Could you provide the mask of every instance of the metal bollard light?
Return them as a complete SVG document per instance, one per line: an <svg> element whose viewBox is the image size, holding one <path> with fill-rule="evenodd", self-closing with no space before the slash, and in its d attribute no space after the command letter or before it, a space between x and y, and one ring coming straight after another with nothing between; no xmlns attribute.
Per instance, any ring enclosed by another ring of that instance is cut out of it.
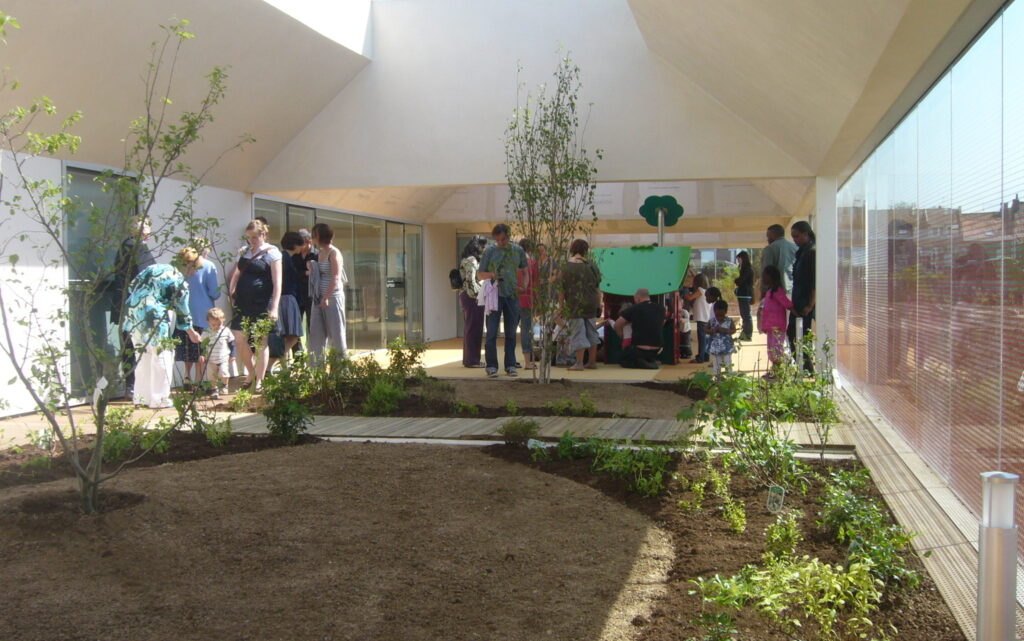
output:
<svg viewBox="0 0 1024 641"><path fill-rule="evenodd" d="M1015 487L1019 480L1018 475L1002 472L986 472L981 474L983 482L983 512L979 532L979 556L977 630L977 641L1013 641L1015 637L1017 546L1017 528L1014 522L1014 503Z"/></svg>

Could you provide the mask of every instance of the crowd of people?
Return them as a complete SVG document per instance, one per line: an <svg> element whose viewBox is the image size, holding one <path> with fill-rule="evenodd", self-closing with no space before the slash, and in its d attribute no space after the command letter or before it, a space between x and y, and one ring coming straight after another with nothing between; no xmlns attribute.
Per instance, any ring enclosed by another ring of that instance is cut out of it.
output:
<svg viewBox="0 0 1024 641"><path fill-rule="evenodd" d="M773 366L792 356L798 329L805 335L812 330L815 305L815 236L808 222L800 221L791 226L789 240L782 225L772 225L766 232L768 244L761 253L760 275L756 275L750 252L742 251L735 256L739 270L734 291L741 323L731 318L729 304L718 287L710 286L706 275L689 271L676 299L675 317L645 289L636 290L632 303L619 306L613 319L603 302L600 270L589 254L589 243L581 238L573 241L565 258L549 257L544 246L525 239L513 244L509 226L500 223L492 229L493 244L477 235L464 247L458 268L459 294L464 320L463 367L485 368L487 377L496 378L503 368L506 376L517 377L519 368L533 369L540 356L533 348L536 331L549 331L554 345L552 359L572 371L598 368L598 350L606 332L615 332L623 349L618 359L622 367L656 369L666 346L665 326L675 321L679 337L679 353L672 355L695 364L708 363L718 373L730 369L738 340L751 340L755 327L767 337L769 359ZM548 291L557 309L550 328L535 328L534 310L540 290ZM504 351L499 364L498 336L503 328ZM811 356L805 353L804 368L812 370ZM517 348L522 350L522 362L517 356Z"/></svg>
<svg viewBox="0 0 1024 641"><path fill-rule="evenodd" d="M290 355L302 349L301 337L306 336L311 359L320 361L328 348L345 356L345 285L348 280L341 251L332 244L334 233L330 226L321 222L308 231L304 229L285 233L278 247L269 242L267 221L257 218L245 227L245 245L239 248L224 280L214 262L208 258L209 248L183 247L171 263L157 263L148 246L150 223L142 218L132 222L132 235L122 243L115 261L115 274L112 284L115 320L122 330L122 362L125 373L126 394L134 403L155 408L171 406L170 396L175 360L184 364L184 385L189 386L207 380L215 397L225 391L232 372L244 372L242 385L258 389L267 372L279 359L285 367ZM228 301L223 307L217 306L225 293Z"/></svg>

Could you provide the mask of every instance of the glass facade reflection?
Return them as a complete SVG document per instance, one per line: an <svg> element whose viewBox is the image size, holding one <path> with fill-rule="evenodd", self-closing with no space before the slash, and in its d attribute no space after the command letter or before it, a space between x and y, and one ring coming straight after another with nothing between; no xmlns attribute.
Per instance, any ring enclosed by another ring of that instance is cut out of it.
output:
<svg viewBox="0 0 1024 641"><path fill-rule="evenodd" d="M271 230L271 242L277 244L285 231L296 231L322 222L331 226L335 233L333 244L341 250L349 282L346 287L347 342L350 349L361 351L383 348L389 340L401 335L410 340L423 340L422 259L422 226L383 220L371 217L256 198L254 203L255 215L267 217Z"/></svg>
<svg viewBox="0 0 1024 641"><path fill-rule="evenodd" d="M1024 52L1015 44L1017 35L1024 35L1024 2L1009 5L845 184L839 194L840 273L838 359L843 373L864 389L898 430L976 513L980 513L980 472L997 469L1024 474L1024 350L1019 345L1024 332L1024 219L1019 196L1024 193L1024 114L1019 107L1024 96ZM1024 493L1018 493L1018 524L1024 527Z"/></svg>

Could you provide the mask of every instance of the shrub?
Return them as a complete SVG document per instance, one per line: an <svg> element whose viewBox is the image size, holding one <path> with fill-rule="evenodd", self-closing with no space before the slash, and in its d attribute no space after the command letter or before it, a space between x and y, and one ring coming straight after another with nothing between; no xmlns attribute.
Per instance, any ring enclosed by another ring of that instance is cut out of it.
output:
<svg viewBox="0 0 1024 641"><path fill-rule="evenodd" d="M827 483L819 523L835 535L838 541L848 544L848 561L853 562L868 562L873 574L886 584L895 583L901 587L914 588L920 584L921 576L909 567L904 556L910 549L913 536L897 524L893 523L881 504L873 498L862 493L867 489L869 476L864 468L854 472L834 472Z"/></svg>
<svg viewBox="0 0 1024 641"><path fill-rule="evenodd" d="M475 416L479 414L479 407L478 405L459 400L457 400L453 407L453 411L457 414L466 414L471 416Z"/></svg>
<svg viewBox="0 0 1024 641"><path fill-rule="evenodd" d="M807 467L796 459L797 444L788 437L784 438L778 435L778 424L773 415L759 410L758 381L741 373L727 372L719 377L717 383L709 374L701 373L694 375L692 384L701 386L708 391L706 399L679 413L679 420L692 420L701 428L709 425L712 429L707 440L712 447L731 446L734 464L750 477L768 487L778 485L785 488L796 487L805 492L807 488Z"/></svg>
<svg viewBox="0 0 1024 641"><path fill-rule="evenodd" d="M405 390L393 381L385 379L380 379L375 382L362 406L362 414L369 416L383 416L393 413L398 409L400 401L405 398L406 394Z"/></svg>
<svg viewBox="0 0 1024 641"><path fill-rule="evenodd" d="M208 423L205 427L204 435L205 435L209 444L214 447L220 447L226 444L230 439L232 433L231 418L227 418L222 421L215 421Z"/></svg>
<svg viewBox="0 0 1024 641"><path fill-rule="evenodd" d="M455 403L456 389L451 383L432 378L427 378L422 381L420 391L420 397L425 405L438 411L450 411Z"/></svg>
<svg viewBox="0 0 1024 641"><path fill-rule="evenodd" d="M587 457L589 454L586 449L582 445L580 439L574 436L571 431L567 430L559 439L556 450L559 459L566 460L573 460Z"/></svg>
<svg viewBox="0 0 1024 641"><path fill-rule="evenodd" d="M296 443L301 435L312 423L311 411L305 397L306 383L304 374L303 357L297 356L291 367L279 369L263 379L263 395L265 403L261 411L267 420L267 426L270 433L290 444Z"/></svg>
<svg viewBox="0 0 1024 641"><path fill-rule="evenodd" d="M229 406L233 412L244 412L250 409L253 399L252 393L247 389L239 389L229 403Z"/></svg>
<svg viewBox="0 0 1024 641"><path fill-rule="evenodd" d="M614 443L598 443L592 470L600 472L607 472L613 476L627 481L627 488L645 497L654 497L665 488L665 477L671 458L671 452L667 446L655 445L648 445L644 438L634 449L631 441L627 440L621 448Z"/></svg>
<svg viewBox="0 0 1024 641"><path fill-rule="evenodd" d="M775 522L767 527L765 531L765 554L775 558L791 557L795 554L797 547L803 539L799 526L799 519L803 518L803 513L798 510L786 510L778 514Z"/></svg>
<svg viewBox="0 0 1024 641"><path fill-rule="evenodd" d="M498 434L503 437L506 445L518 447L525 447L530 439L536 437L540 431L540 427L536 420L519 417L506 421L498 430Z"/></svg>
<svg viewBox="0 0 1024 641"><path fill-rule="evenodd" d="M426 375L422 363L422 356L426 349L425 343L419 342L408 343L400 335L387 345L387 350L389 361L387 372L392 381L404 385L408 379L423 379Z"/></svg>
<svg viewBox="0 0 1024 641"><path fill-rule="evenodd" d="M170 445L166 437L174 425L166 419L161 419L157 424L157 429L145 430L145 419L134 419L134 409L127 407L108 409L106 416L106 424L102 447L103 458L107 460L126 460L135 452L150 450L160 453L166 452Z"/></svg>
<svg viewBox="0 0 1024 641"><path fill-rule="evenodd" d="M712 605L720 611L739 610L749 606L755 608L759 615L779 625L785 634L793 638L818 638L832 640L844 638L866 638L873 633L873 624L869 617L877 608L882 595L882 583L871 574L870 562L855 562L846 567L828 564L806 556L798 560L786 558L770 560L763 569L748 565L735 576L726 578L716 575L710 579L700 578L693 581L704 603ZM808 628L817 627L817 635L809 634Z"/></svg>
<svg viewBox="0 0 1024 641"><path fill-rule="evenodd" d="M594 417L597 413L597 409L593 398L589 392L581 392L579 396L579 409L577 415L589 417Z"/></svg>
<svg viewBox="0 0 1024 641"><path fill-rule="evenodd" d="M511 416L518 416L520 412L517 402L512 398L510 398L505 401L504 406L505 411Z"/></svg>
<svg viewBox="0 0 1024 641"><path fill-rule="evenodd" d="M335 349L329 348L325 354L318 358L316 366L308 366L306 373L306 397L313 406L334 413L339 413L345 410L347 406L347 390L350 385L350 362L343 358Z"/></svg>

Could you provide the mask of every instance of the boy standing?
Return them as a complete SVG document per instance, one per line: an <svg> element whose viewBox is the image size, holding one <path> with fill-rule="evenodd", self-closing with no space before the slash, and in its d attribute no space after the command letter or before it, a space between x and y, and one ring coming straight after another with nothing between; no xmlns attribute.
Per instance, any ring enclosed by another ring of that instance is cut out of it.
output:
<svg viewBox="0 0 1024 641"><path fill-rule="evenodd" d="M207 312L206 318L209 326L202 334L202 340L205 347L203 351L204 356L200 357L200 372L205 367L206 379L214 385L212 397L218 399L220 394L228 392L227 381L230 374L229 368L231 356L229 342L232 335L229 329L224 326L224 312L218 308L214 307Z"/></svg>

